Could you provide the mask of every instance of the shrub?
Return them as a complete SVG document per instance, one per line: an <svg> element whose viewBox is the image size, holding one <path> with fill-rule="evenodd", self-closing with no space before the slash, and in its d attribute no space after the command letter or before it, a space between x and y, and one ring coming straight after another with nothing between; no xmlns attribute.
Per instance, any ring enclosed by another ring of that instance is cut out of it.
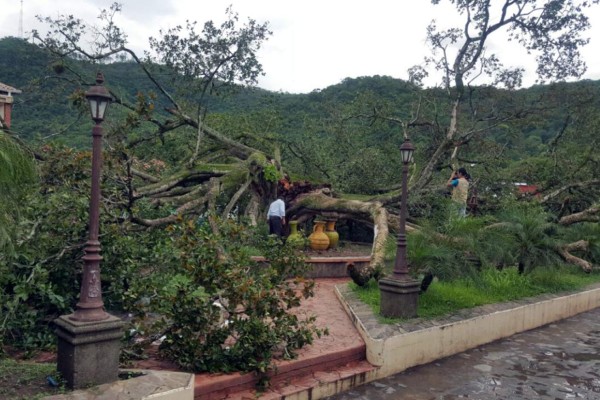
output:
<svg viewBox="0 0 600 400"><path fill-rule="evenodd" d="M195 220L183 220L169 227L170 237L165 245L172 249L171 253L164 252L162 263L146 271L139 284L129 290L132 297L149 296L146 301L138 304L137 314L141 317L151 314L159 316L148 331L165 337L160 347L162 353L185 369L196 371L254 371L265 375L272 367L272 360L277 355L287 358L294 357L295 351L313 340L314 336L325 332L314 327L314 317L300 318L292 312L302 299L313 295L314 282L302 278L307 264L288 246L282 246L279 241L264 235L255 235L252 229L228 220L219 223L218 234L213 233L208 223L198 225ZM260 265L250 260L248 247L258 247L269 261L269 265ZM216 220L209 216L215 226Z"/></svg>
<svg viewBox="0 0 600 400"><path fill-rule="evenodd" d="M520 272L529 272L538 266L553 265L561 262L559 255L556 251L556 247L559 243L556 225L549 222L551 217L543 210L539 204L534 203L512 202L504 207L498 218L500 222L497 226L498 231L506 233L512 242L513 250Z"/></svg>

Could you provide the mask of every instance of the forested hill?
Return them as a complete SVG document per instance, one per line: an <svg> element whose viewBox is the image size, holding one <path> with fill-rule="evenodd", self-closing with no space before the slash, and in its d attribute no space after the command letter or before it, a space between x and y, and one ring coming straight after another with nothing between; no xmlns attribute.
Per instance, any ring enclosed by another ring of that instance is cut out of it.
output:
<svg viewBox="0 0 600 400"><path fill-rule="evenodd" d="M19 38L7 37L0 40L0 81L23 91L16 97L13 115L13 130L26 140L58 140L72 146L88 146L89 120L78 111L74 105L71 96L80 87L68 79L66 74L59 74L66 67L59 63L53 63L48 55L40 48ZM331 118L331 109L349 109L359 102L366 104L385 104L393 109L402 110L407 118L416 97L426 97L431 90L423 91L407 82L385 76L348 78L337 84L306 94L293 94L269 91L256 88L237 87L210 98L207 104L209 112L232 115L244 115L265 112L276 114L281 121L277 127L279 135L301 135L308 121L325 121ZM97 70L101 69L105 76L107 86L114 92L133 102L137 93L147 94L156 90L139 66L132 62L118 61L108 64L94 65L84 61L74 63L78 74L89 77L91 83ZM548 140L552 134L546 129L538 129L534 119L522 124L523 141L531 140L533 146ZM151 66L155 75L168 87L181 87L181 81L175 83L172 76L165 67ZM540 97L550 89L545 85L517 91L521 99ZM578 86L597 93L600 89L600 81L583 81L575 83L563 84L562 90ZM556 121L546 121L550 126L563 124L563 116L554 113L546 116ZM488 96L502 96L503 91L489 88L484 93ZM158 104L157 111L169 105Z"/></svg>

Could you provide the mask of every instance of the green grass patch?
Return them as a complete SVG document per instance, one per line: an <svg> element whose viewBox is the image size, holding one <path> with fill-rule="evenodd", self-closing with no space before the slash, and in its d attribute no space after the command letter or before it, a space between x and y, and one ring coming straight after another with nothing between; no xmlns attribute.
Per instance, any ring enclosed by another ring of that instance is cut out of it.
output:
<svg viewBox="0 0 600 400"><path fill-rule="evenodd" d="M588 274L581 271L566 267L538 268L529 274L519 274L516 268L509 268L499 271L495 269L487 269L474 278L465 278L453 281L434 281L426 292L419 297L418 316L424 318L432 318L441 317L463 309L489 304L505 302L548 293L556 293L581 289L591 284L600 282L600 273L596 272ZM351 289L356 293L360 300L371 307L382 323L397 323L400 319L382 317L379 313L380 307L380 292L376 281L372 280L365 286L360 287L353 283L349 284Z"/></svg>
<svg viewBox="0 0 600 400"><path fill-rule="evenodd" d="M19 361L8 359L0 359L0 399L27 400L37 400L47 396L65 393L64 387L51 387L48 382L47 377L50 376L57 380L56 364Z"/></svg>

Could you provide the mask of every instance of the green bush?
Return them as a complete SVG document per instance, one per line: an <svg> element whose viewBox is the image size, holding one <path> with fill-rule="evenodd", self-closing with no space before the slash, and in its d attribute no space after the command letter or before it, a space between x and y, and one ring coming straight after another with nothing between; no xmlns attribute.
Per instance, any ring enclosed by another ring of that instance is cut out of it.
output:
<svg viewBox="0 0 600 400"><path fill-rule="evenodd" d="M499 222L496 229L507 234L511 241L515 258L521 272L529 272L538 266L551 265L561 262L555 247L560 244L560 239L557 234L557 225L550 222L551 218L538 203L514 202L506 203L498 217Z"/></svg>
<svg viewBox="0 0 600 400"><path fill-rule="evenodd" d="M275 356L286 358L294 357L295 351L313 340L314 336L325 333L314 326L314 317L300 318L292 312L302 299L313 295L314 282L303 278L307 264L288 246L284 246L277 240L264 235L255 235L254 230L228 220L219 223L219 234L212 233L209 222L198 224L194 220L183 220L168 228L170 235L166 244L172 251L163 253L162 263L148 269L135 286L130 288L129 294L132 298L149 296L146 300L138 303L137 315L142 318L151 315L158 316L151 325L140 328L145 335L164 336L160 349L163 354L185 369L195 371L253 371L264 374L272 368L272 361ZM250 260L248 248L258 248L269 261L269 265L260 265ZM216 219L209 217L216 225Z"/></svg>

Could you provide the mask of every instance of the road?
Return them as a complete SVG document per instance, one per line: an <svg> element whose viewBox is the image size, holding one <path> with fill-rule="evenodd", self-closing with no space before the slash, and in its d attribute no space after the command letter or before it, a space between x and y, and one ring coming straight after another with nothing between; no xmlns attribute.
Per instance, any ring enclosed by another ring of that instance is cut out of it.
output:
<svg viewBox="0 0 600 400"><path fill-rule="evenodd" d="M428 399L445 400L466 399L477 400L500 399L577 399L600 400L600 308L537 329L525 332L426 365L415 367L404 372L351 390L328 398L330 400L424 400Z"/></svg>

